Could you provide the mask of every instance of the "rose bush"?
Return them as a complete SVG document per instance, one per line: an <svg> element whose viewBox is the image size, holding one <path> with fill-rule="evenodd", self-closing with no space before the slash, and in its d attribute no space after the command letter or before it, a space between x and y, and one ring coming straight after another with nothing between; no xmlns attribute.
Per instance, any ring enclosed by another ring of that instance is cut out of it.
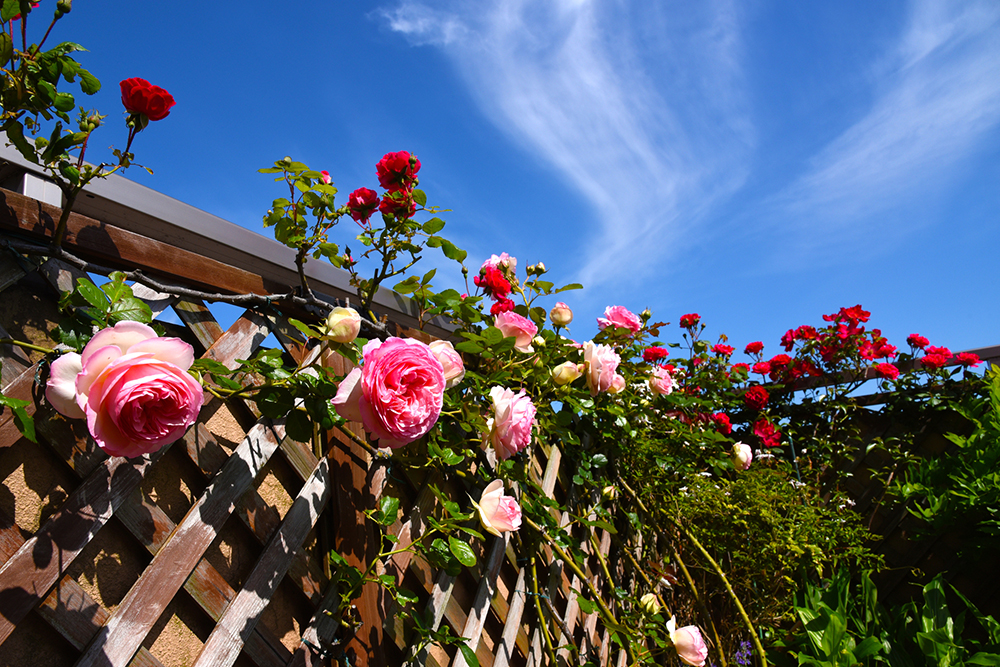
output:
<svg viewBox="0 0 1000 667"><path fill-rule="evenodd" d="M48 400L58 412L68 417L85 417L94 441L110 455L131 458L157 451L162 446L178 439L197 418L203 401L203 388L187 371L194 361L193 347L178 338L159 338L153 329L139 322L123 321L96 334L83 349L82 354L72 353L62 355L53 362L45 393Z"/></svg>

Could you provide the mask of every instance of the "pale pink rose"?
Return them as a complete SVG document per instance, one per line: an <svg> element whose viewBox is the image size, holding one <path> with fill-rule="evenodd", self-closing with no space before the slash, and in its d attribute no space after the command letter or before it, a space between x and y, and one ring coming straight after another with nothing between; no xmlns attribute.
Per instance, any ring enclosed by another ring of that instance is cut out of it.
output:
<svg viewBox="0 0 1000 667"><path fill-rule="evenodd" d="M132 458L156 451L164 445L176 441L197 418L203 402L203 388L187 371L195 360L192 346L177 338L160 338L153 329L142 323L123 321L96 334L84 348L82 354L69 353L53 362L46 390L46 397L56 410L67 417L86 418L89 430L96 443L110 455Z"/></svg>
<svg viewBox="0 0 1000 667"><path fill-rule="evenodd" d="M512 311L498 313L495 319L495 326L507 337L515 337L515 349L524 353L532 353L534 350L531 345L533 337L537 334L537 327L531 320Z"/></svg>
<svg viewBox="0 0 1000 667"><path fill-rule="evenodd" d="M352 421L361 421L372 437L379 440L379 446L397 448L420 438L434 426L442 408L445 383L443 367L429 346L417 340L392 337L383 342L377 339L369 341L363 348L363 366L354 369L344 378L332 403L340 416Z"/></svg>
<svg viewBox="0 0 1000 667"><path fill-rule="evenodd" d="M325 338L339 343L348 343L356 339L360 331L361 317L357 311L349 307L334 307L327 316L326 323Z"/></svg>
<svg viewBox="0 0 1000 667"><path fill-rule="evenodd" d="M499 459L504 460L528 447L531 442L532 429L535 422L536 409L531 400L522 389L518 394L497 385L491 389L490 394L493 404L493 416L488 422L487 427L489 431L484 441L484 447L487 442L492 445Z"/></svg>
<svg viewBox="0 0 1000 667"><path fill-rule="evenodd" d="M554 326L564 327L571 323L574 315L568 305L562 302L557 302L549 313L550 319Z"/></svg>
<svg viewBox="0 0 1000 667"><path fill-rule="evenodd" d="M572 382L582 375L586 368L585 364L578 364L571 361L567 361L553 368L551 375L554 383L559 386L562 386Z"/></svg>
<svg viewBox="0 0 1000 667"><path fill-rule="evenodd" d="M735 471L745 471L750 468L753 456L751 447L741 442L738 442L733 445L731 454Z"/></svg>
<svg viewBox="0 0 1000 667"><path fill-rule="evenodd" d="M648 380L648 384L653 393L659 395L668 395L673 392L677 385L669 370L660 366L654 366L651 375Z"/></svg>
<svg viewBox="0 0 1000 667"><path fill-rule="evenodd" d="M609 346L601 344L596 344L592 341L587 341L583 346L584 360L587 366L586 382L592 396L596 396L598 393L609 391L616 381L616 377L620 377L616 372L621 360L620 356Z"/></svg>
<svg viewBox="0 0 1000 667"><path fill-rule="evenodd" d="M612 380L612 383L607 392L612 395L620 393L624 389L626 385L626 381L624 377L616 373Z"/></svg>
<svg viewBox="0 0 1000 667"><path fill-rule="evenodd" d="M494 480L484 490L478 503L472 501L478 511L482 525L486 531L499 537L505 532L516 531L520 528L522 514L520 506L513 497L504 495L504 485L502 480Z"/></svg>
<svg viewBox="0 0 1000 667"><path fill-rule="evenodd" d="M461 356L455 349L450 341L440 340L434 340L429 346L442 366L446 383L446 389L450 389L460 383L465 375L464 363Z"/></svg>
<svg viewBox="0 0 1000 667"><path fill-rule="evenodd" d="M517 262L516 258L509 256L506 252L502 252L499 256L494 254L482 264L481 269L490 266L506 272L510 275L516 274L516 270Z"/></svg>
<svg viewBox="0 0 1000 667"><path fill-rule="evenodd" d="M605 317L599 317L597 320L600 330L610 326L628 329L633 333L638 332L642 327L642 322L639 317L627 309L621 306L608 306L605 311Z"/></svg>
<svg viewBox="0 0 1000 667"><path fill-rule="evenodd" d="M703 667L708 654L708 649L697 626L686 626L676 630L675 617L671 617L667 624L668 633L680 659L687 664L697 667Z"/></svg>

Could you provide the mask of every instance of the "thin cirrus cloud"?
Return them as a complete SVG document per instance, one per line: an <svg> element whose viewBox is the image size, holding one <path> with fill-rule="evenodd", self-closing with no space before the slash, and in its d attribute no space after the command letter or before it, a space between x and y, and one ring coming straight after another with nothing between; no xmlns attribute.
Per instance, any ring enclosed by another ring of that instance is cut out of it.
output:
<svg viewBox="0 0 1000 667"><path fill-rule="evenodd" d="M607 3L590 0L460 0L432 5L407 1L380 12L389 27L416 44L437 46L452 59L485 116L533 155L547 162L593 207L594 228L579 245L585 258L578 278L590 287L608 286L650 271L670 246L744 182L746 157L753 146L753 130L747 118L741 81L738 18L732 3L721 0L668 14L655 3ZM609 263L608 257L630 258Z"/></svg>
<svg viewBox="0 0 1000 667"><path fill-rule="evenodd" d="M855 240L863 232L869 240L884 241L901 232L903 223L910 226L923 224L913 209L927 202L926 197L949 188L964 164L980 150L984 140L1000 123L1000 6L991 1L946 3L935 0L912 2L904 28L884 59L873 66L873 102L863 116L814 156L801 176L765 204L775 219L789 220L792 228L799 226L793 242L813 250Z"/></svg>

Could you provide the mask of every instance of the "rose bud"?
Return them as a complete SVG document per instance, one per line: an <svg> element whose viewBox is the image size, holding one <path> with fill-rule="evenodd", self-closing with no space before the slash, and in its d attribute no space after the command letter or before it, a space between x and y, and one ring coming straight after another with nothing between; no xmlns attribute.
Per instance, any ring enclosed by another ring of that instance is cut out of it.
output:
<svg viewBox="0 0 1000 667"><path fill-rule="evenodd" d="M361 320L359 313L352 308L346 307L336 307L327 315L325 339L340 343L349 343L359 335Z"/></svg>
<svg viewBox="0 0 1000 667"><path fill-rule="evenodd" d="M564 327L570 324L573 318L573 314L568 305L562 302L557 302L551 310L549 314L550 319L554 326Z"/></svg>
<svg viewBox="0 0 1000 667"><path fill-rule="evenodd" d="M741 442L738 442L733 444L731 455L735 471L744 471L750 468L753 456L751 447Z"/></svg>
<svg viewBox="0 0 1000 667"><path fill-rule="evenodd" d="M484 489L479 502L471 501L478 511L482 525L486 531L500 538L504 532L517 531L522 523L520 506L513 497L504 494L504 485L502 480L494 480Z"/></svg>
<svg viewBox="0 0 1000 667"><path fill-rule="evenodd" d="M707 648L699 630L696 626L686 626L676 630L676 620L672 616L667 625L668 633L680 659L685 663L694 667L703 667L708 654Z"/></svg>
<svg viewBox="0 0 1000 667"><path fill-rule="evenodd" d="M442 366L446 383L445 388L449 389L455 386L461 382L465 375L464 363L461 356L454 348L450 341L441 340L437 340L430 343L429 347L435 355Z"/></svg>
<svg viewBox="0 0 1000 667"><path fill-rule="evenodd" d="M655 593L647 593L640 597L640 605L644 612L650 615L654 615L660 612L662 608L658 602Z"/></svg>
<svg viewBox="0 0 1000 667"><path fill-rule="evenodd" d="M551 375L553 380L557 386L562 386L574 381L581 376L585 369L585 365L576 363L571 361L567 361L553 368Z"/></svg>

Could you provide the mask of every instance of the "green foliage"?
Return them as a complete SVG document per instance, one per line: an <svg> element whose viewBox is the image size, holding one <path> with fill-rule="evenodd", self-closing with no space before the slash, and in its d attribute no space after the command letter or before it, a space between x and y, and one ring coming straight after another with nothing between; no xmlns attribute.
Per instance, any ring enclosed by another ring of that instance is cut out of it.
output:
<svg viewBox="0 0 1000 667"><path fill-rule="evenodd" d="M876 588L867 571L861 574L859 587L853 584L848 570L843 568L821 586L806 582L798 596L795 610L801 623L801 630L775 643L769 657L780 667L807 665L818 667L845 667L883 665L890 667L957 667L967 665L1000 665L1000 624L990 616L983 616L967 599L957 594L979 624L987 640L984 645L966 630L964 611L953 617L948 607L942 575L938 575L923 587L923 606L911 602L889 609L878 602Z"/></svg>

